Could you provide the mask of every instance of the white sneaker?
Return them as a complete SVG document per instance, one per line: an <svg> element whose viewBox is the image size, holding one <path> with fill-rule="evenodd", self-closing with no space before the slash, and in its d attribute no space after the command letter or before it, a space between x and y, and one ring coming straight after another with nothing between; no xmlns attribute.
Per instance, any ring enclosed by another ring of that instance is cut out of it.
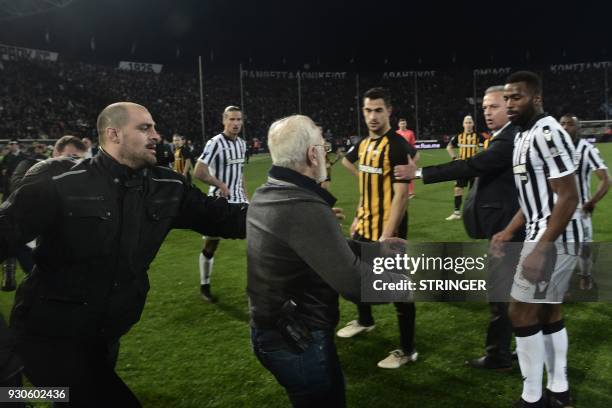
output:
<svg viewBox="0 0 612 408"><path fill-rule="evenodd" d="M409 362L415 362L418 357L418 352L414 351L409 355L405 355L403 351L399 349L390 352L388 357L378 362L378 367L383 368L393 369L398 368L405 364Z"/></svg>
<svg viewBox="0 0 612 408"><path fill-rule="evenodd" d="M457 212L453 212L450 216L446 218L447 221L456 220L462 219L461 218L461 214Z"/></svg>
<svg viewBox="0 0 612 408"><path fill-rule="evenodd" d="M337 336L343 338L350 338L360 333L364 332L368 332L374 329L376 325L368 326L363 326L359 324L357 320L354 320L347 323L345 327L337 331Z"/></svg>

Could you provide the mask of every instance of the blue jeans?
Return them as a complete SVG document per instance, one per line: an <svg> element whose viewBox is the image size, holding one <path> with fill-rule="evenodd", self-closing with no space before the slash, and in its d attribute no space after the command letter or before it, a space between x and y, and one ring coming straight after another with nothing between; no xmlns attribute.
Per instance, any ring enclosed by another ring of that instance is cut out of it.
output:
<svg viewBox="0 0 612 408"><path fill-rule="evenodd" d="M279 384L285 388L293 407L314 407L318 406L333 407L345 407L345 383L334 341L334 334L332 330L318 330L312 332L313 341L305 351L299 353L289 346L278 330L272 329L259 329L251 328L251 338L254 352L261 364L274 375Z"/></svg>

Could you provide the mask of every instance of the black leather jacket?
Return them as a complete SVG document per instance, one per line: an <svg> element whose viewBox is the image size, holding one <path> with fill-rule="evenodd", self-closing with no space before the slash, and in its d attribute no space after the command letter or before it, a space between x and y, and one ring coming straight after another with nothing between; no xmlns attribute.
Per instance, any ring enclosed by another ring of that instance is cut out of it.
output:
<svg viewBox="0 0 612 408"><path fill-rule="evenodd" d="M0 209L0 261L11 255L15 249L39 236L38 247L34 250L35 269L19 286L12 313L11 326L25 335L64 336L100 336L115 338L123 334L140 319L149 287L147 270L171 228L189 228L203 234L228 238L245 238L246 207L231 206L223 199L208 197L196 188L186 184L182 176L170 170L159 167L150 167L135 172L101 151L96 157L82 161L66 171L64 159L45 161L34 166L24 178L22 185Z"/></svg>

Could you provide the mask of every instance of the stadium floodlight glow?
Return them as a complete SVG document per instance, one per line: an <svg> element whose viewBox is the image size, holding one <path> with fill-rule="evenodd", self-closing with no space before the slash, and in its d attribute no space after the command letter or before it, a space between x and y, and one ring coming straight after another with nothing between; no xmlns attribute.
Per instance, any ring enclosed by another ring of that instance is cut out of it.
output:
<svg viewBox="0 0 612 408"><path fill-rule="evenodd" d="M0 20L18 18L37 14L53 10L59 8L63 8L74 2L76 0L0 0Z"/></svg>

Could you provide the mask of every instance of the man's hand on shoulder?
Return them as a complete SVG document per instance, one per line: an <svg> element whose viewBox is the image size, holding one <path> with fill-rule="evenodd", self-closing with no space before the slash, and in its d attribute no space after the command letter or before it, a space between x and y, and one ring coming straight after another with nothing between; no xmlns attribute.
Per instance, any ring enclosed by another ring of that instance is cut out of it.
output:
<svg viewBox="0 0 612 408"><path fill-rule="evenodd" d="M417 169L416 162L408 155L408 164L402 165L398 165L394 167L394 177L399 180L411 180L417 178Z"/></svg>

